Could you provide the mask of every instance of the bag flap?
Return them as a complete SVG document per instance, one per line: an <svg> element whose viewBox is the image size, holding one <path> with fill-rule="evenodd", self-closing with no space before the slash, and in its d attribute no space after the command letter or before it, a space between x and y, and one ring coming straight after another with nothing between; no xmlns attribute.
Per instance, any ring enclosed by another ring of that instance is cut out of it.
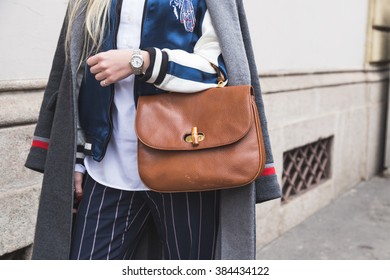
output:
<svg viewBox="0 0 390 280"><path fill-rule="evenodd" d="M140 141L151 148L163 150L189 150L204 149L227 145L235 142L241 139L248 133L253 121L253 117L251 105L252 95L252 86L228 86L221 88L215 88L200 92L194 93L169 93L158 95L139 97L136 115L136 129L137 135ZM191 135L193 127L197 127L198 135L203 135L205 139L197 138L200 140L197 146L185 141L185 138L192 139Z"/></svg>

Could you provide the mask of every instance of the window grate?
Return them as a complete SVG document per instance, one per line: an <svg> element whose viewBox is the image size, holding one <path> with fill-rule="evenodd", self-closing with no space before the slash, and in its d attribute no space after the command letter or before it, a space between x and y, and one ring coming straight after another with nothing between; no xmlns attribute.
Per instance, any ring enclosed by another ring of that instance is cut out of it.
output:
<svg viewBox="0 0 390 280"><path fill-rule="evenodd" d="M287 151L283 155L282 193L283 191L282 202L286 203L287 202L298 195L314 187L324 180L330 178L330 149L333 136L325 139L319 139L318 141Z"/></svg>

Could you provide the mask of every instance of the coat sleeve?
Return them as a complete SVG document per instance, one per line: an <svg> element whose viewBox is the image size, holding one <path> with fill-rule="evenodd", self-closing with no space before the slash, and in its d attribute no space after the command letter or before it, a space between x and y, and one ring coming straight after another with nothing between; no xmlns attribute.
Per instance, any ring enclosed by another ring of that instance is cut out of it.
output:
<svg viewBox="0 0 390 280"><path fill-rule="evenodd" d="M225 81L223 85L227 84L227 74L221 53L221 48L208 11L206 11L202 24L202 34L196 44L192 53L177 49L165 49L151 48L145 49L149 52L151 59L151 63L147 71L141 80L152 83L158 88L168 91L185 92L195 92L218 86L218 77L222 77Z"/></svg>
<svg viewBox="0 0 390 280"><path fill-rule="evenodd" d="M42 101L37 123L32 141L31 147L25 165L26 167L39 172L44 172L44 168L48 149L50 144L50 138L51 130L57 98L59 88L64 69L65 62L66 58L65 53L65 42L67 22L67 16L66 16L63 23L57 46L52 64L52 66L47 84Z"/></svg>
<svg viewBox="0 0 390 280"><path fill-rule="evenodd" d="M251 74L251 83L254 89L255 95L255 99L260 119L266 153L266 164L263 172L260 178L255 181L256 191L256 202L259 203L278 198L282 195L280 186L277 177L273 157L267 122L258 73L255 61L254 51L252 46L250 33L243 2L242 0L237 0L237 4L241 30L242 34Z"/></svg>

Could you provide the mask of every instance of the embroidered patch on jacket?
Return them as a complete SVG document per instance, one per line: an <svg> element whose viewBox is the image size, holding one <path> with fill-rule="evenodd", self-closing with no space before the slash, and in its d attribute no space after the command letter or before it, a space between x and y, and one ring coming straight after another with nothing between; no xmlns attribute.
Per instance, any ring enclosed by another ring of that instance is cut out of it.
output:
<svg viewBox="0 0 390 280"><path fill-rule="evenodd" d="M192 0L170 0L170 6L173 7L173 10L176 17L184 26L186 31L189 32L193 32L195 25L196 22L194 8L192 2Z"/></svg>

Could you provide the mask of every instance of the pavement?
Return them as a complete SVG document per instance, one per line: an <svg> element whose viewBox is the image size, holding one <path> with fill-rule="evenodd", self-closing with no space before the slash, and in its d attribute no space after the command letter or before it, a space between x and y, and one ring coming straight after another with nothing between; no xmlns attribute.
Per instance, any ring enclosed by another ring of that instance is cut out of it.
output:
<svg viewBox="0 0 390 280"><path fill-rule="evenodd" d="M274 241L257 251L257 259L272 260L390 260L390 176L374 177L374 178L358 185L327 206L317 212L302 223L290 230Z"/></svg>

